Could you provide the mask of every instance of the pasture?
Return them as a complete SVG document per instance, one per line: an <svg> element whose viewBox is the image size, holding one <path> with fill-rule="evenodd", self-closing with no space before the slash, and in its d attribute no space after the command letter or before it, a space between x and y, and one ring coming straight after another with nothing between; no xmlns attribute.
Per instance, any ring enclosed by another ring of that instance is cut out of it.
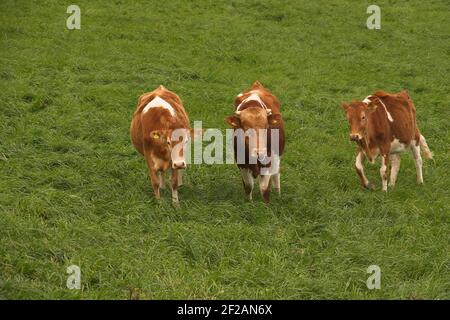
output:
<svg viewBox="0 0 450 320"><path fill-rule="evenodd" d="M449 134L450 13L448 0L376 1L381 10L381 30L366 29L367 8L373 2L329 0L309 1L202 0L190 1L75 1L81 9L81 30L67 30L67 2L1 0L0 13L0 298L53 299L440 299L450 299L450 209ZM180 207L173 207L167 188L159 202L154 199L144 159L132 148L128 129L139 95L163 84L180 96L192 120L203 120L203 128L227 128L224 118L232 113L234 96L258 79L280 99L286 126L287 145L281 164L281 197L273 194L270 205L264 205L256 187L252 203L245 200L242 182L236 165L190 165L184 175L184 185L179 189ZM416 105L418 124L434 155L434 161L424 160L424 186L416 185L414 164L410 153L404 154L396 187L384 195L380 189L379 163L365 166L368 177L377 187L375 191L364 191L353 168L356 146L348 140L348 125L339 104L367 96L379 88L393 93L406 88ZM73 264L81 268L81 290L68 290L66 268ZM368 265L381 267L381 290L369 290L366 285Z"/></svg>

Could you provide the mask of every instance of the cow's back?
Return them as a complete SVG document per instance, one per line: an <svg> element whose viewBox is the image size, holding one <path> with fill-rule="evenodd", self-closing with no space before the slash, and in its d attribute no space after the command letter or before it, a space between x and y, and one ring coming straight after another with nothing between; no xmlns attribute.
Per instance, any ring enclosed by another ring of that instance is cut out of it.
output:
<svg viewBox="0 0 450 320"><path fill-rule="evenodd" d="M418 141L420 134L416 122L416 112L415 107L407 92L403 91L395 94L391 94L381 91L374 93L383 103L394 121L388 121L390 127L391 135L390 139L391 141L395 138L404 143L408 143L412 140ZM382 107L377 109L378 113L382 112L382 117L386 117L385 112Z"/></svg>

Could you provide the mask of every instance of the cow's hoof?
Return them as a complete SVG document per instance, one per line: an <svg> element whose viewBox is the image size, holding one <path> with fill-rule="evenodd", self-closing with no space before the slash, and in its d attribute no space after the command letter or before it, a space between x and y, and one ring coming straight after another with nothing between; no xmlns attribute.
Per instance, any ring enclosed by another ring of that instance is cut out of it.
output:
<svg viewBox="0 0 450 320"><path fill-rule="evenodd" d="M372 191L375 190L376 187L375 184L374 184L370 182L365 186L365 189Z"/></svg>
<svg viewBox="0 0 450 320"><path fill-rule="evenodd" d="M180 208L180 205L178 199L176 200L172 199L172 206L176 208Z"/></svg>

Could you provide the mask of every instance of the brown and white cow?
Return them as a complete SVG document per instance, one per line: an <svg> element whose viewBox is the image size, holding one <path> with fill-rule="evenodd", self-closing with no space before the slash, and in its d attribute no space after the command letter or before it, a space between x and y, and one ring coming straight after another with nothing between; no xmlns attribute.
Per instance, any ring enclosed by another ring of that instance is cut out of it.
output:
<svg viewBox="0 0 450 320"><path fill-rule="evenodd" d="M186 161L184 151L184 146L188 141L191 131L188 116L179 97L174 93L162 86L151 92L145 93L140 97L132 120L130 129L132 142L136 150L144 156L147 164L155 196L158 200L160 197L160 189L164 187L164 172L171 168L171 177L172 199L174 202L178 202L178 194L177 189L182 183L182 171L186 166Z"/></svg>
<svg viewBox="0 0 450 320"><path fill-rule="evenodd" d="M270 194L270 183L280 194L280 157L284 151L285 137L283 120L280 111L280 103L276 97L260 83L256 81L251 88L241 93L236 97L234 102L235 110L234 115L227 117L226 121L234 130L234 156L241 173L245 192L248 199L252 200L252 194L254 179L260 176L260 191L265 202L269 202Z"/></svg>
<svg viewBox="0 0 450 320"><path fill-rule="evenodd" d="M389 168L391 166L389 186L395 185L400 165L400 153L409 148L412 152L415 162L417 177L417 183L423 183L421 149L427 159L433 157L424 137L420 132L416 122L416 109L407 92L403 91L395 94L390 94L379 90L362 101L354 101L350 104L342 104L350 126L350 139L356 142L358 148L356 157L355 168L363 186L367 188L372 187L364 173L363 161L366 157L373 164L377 156L381 155L381 167L380 171L382 182L382 190L387 192Z"/></svg>

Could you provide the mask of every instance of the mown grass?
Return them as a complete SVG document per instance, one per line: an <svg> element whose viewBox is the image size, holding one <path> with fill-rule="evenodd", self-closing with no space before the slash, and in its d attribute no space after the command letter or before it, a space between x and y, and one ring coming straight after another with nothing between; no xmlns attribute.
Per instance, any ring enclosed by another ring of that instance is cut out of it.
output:
<svg viewBox="0 0 450 320"><path fill-rule="evenodd" d="M377 1L382 10L382 30L366 30L368 1L206 1L76 1L81 8L81 30L70 31L65 28L67 2L2 0L0 6L1 32L0 211L0 298L129 299L187 298L360 299L450 299L449 252L449 143L449 89L450 55L449 4L446 0L422 1ZM287 148L282 163L282 197L274 197L267 208L256 193L254 202L245 202L238 172L234 165L192 165L186 172L178 210L171 205L167 190L161 202L154 201L143 159L133 150L129 138L129 125L138 95L162 84L181 95L192 120L202 120L205 128L227 128L223 118L231 113L233 97L257 78L279 97L287 128ZM425 186L415 185L415 169L410 155L404 155L397 187L386 194L381 193L378 166L367 166L368 177L379 186L373 193L362 190L352 167L355 148L348 140L348 128L339 103L365 96L378 89L394 92L407 88L417 107L419 125L436 157L424 163ZM81 267L82 290L66 289L66 268L73 263ZM367 290L367 268L374 263L382 269L382 289Z"/></svg>

